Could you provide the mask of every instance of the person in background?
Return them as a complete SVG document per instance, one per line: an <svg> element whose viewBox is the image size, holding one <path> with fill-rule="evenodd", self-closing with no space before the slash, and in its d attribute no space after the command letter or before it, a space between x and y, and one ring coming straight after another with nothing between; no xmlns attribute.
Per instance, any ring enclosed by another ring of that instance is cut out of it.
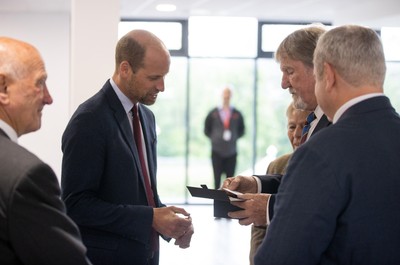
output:
<svg viewBox="0 0 400 265"><path fill-rule="evenodd" d="M304 127L306 123L306 120L307 116L312 112L306 110L296 109L293 103L293 102L288 106L286 114L287 120L287 135L290 142L293 150L295 150L299 147L301 143L302 133ZM285 169L280 167L276 167L278 168L271 169L274 171L285 171ZM271 165L268 166L271 167Z"/></svg>
<svg viewBox="0 0 400 265"><path fill-rule="evenodd" d="M314 73L316 80L315 92L318 104L333 124L313 137L294 153L276 196L275 213L266 236L255 257L255 264L400 264L400 253L398 249L400 242L400 210L398 206L400 199L400 162L400 143L397 138L400 133L400 117L383 92L386 69L383 47L378 35L374 30L365 27L353 25L344 25L332 29L321 36L314 53Z"/></svg>
<svg viewBox="0 0 400 265"><path fill-rule="evenodd" d="M220 188L221 178L222 174L225 174L227 178L234 176L237 158L237 140L245 134L245 126L243 117L240 111L231 105L232 89L227 85L222 92L222 106L213 108L208 114L205 119L204 132L207 137L211 140L211 156L214 178L215 189Z"/></svg>
<svg viewBox="0 0 400 265"><path fill-rule="evenodd" d="M156 177L157 169L155 118L150 109L145 106L155 104L159 92L164 92L164 80L170 68L170 55L162 41L152 33L142 30L134 30L129 32L117 42L115 58L115 71L112 77L106 82L101 90L77 108L65 130L62 139L63 160L62 165L62 197L66 204L68 213L81 229L83 241L88 249L88 255L94 264L121 265L127 264L144 265L157 265L159 261L159 234L166 239L175 238L175 244L182 248L188 248L194 231L190 214L183 209L173 206L166 207L161 202L158 194Z"/></svg>
<svg viewBox="0 0 400 265"><path fill-rule="evenodd" d="M304 127L306 122L306 117L312 112L295 109L293 102L291 102L288 107L286 112L287 122L287 135L292 147L294 151L299 147L302 135L302 131ZM251 229L250 261L250 265L254 265L254 257L257 250L263 239L264 239L267 227L266 225L257 226L253 225ZM278 174L285 174L287 165L289 160L292 156L293 152L281 156L270 162L267 169L266 173L271 175Z"/></svg>
<svg viewBox="0 0 400 265"><path fill-rule="evenodd" d="M32 45L22 41L6 37L0 37L0 183L0 264L37 264L46 265L63 264L67 265L74 264L78 265L91 264L86 255L86 249L82 242L78 228L66 214L64 205L60 197L60 187L56 176L53 170L36 156L18 144L18 138L23 135L38 130L41 126L42 111L45 105L52 104L53 100L46 85L47 75L44 63L38 50Z"/></svg>

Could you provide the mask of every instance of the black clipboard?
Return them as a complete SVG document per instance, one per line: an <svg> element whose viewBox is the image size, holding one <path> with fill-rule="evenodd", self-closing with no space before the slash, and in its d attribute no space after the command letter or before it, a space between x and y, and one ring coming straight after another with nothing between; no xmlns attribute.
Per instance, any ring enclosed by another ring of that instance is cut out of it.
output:
<svg viewBox="0 0 400 265"><path fill-rule="evenodd" d="M242 208L235 206L231 204L231 200L235 200L235 198L228 196L227 192L223 190L212 189L208 189L206 185L201 185L201 187L195 187L187 186L187 188L193 197L197 197L209 199L214 199L214 217L230 218L227 213L235 211L242 210Z"/></svg>

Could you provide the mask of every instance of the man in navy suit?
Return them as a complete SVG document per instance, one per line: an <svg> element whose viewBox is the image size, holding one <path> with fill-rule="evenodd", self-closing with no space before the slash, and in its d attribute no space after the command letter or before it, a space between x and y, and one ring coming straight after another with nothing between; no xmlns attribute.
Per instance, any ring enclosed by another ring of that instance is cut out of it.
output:
<svg viewBox="0 0 400 265"><path fill-rule="evenodd" d="M275 59L279 62L282 73L282 78L281 85L283 89L287 89L292 96L294 107L299 110L303 110L315 113L315 119L311 122L309 131L307 135L303 137L301 143L305 141L330 124L317 102L315 95L315 80L313 74L313 53L318 39L326 30L319 25L311 25L295 31L287 36L280 44L275 54ZM281 181L283 172L279 172L279 174L274 174L247 176L237 176L233 178L229 178L223 183L223 187L243 192L244 202L233 202L238 206L245 210L228 213L233 218L238 218L240 224L245 225L253 224L252 229L252 242L259 242L263 240L266 231L266 227L272 218L276 193ZM254 254L257 246L252 243L250 251L250 263L254 265Z"/></svg>
<svg viewBox="0 0 400 265"><path fill-rule="evenodd" d="M315 116L315 120L311 122L309 132L305 141L330 124L330 123L317 103L315 92L315 79L313 73L313 53L318 39L326 30L319 25L311 25L304 28L297 30L290 34L282 41L277 50L275 55L276 59L280 64L280 68L282 72L282 78L281 85L283 89L287 89L292 96L295 108L314 112ZM242 197L246 201L242 202L234 202L234 204L245 210L228 213L230 217L239 219L239 223L243 225L253 224L257 226L265 226L272 219L275 199L275 195L282 179L282 174L275 174L273 175L237 176L233 178L229 178L224 181L223 186L227 188L245 193Z"/></svg>
<svg viewBox="0 0 400 265"><path fill-rule="evenodd" d="M316 79L316 95L318 103L333 124L313 137L294 153L278 191L275 206L275 213L266 236L255 257L255 264L400 264L400 225L399 191L400 185L400 142L397 138L400 134L400 118L383 92L383 87L386 69L383 48L378 35L372 30L364 27L348 25L332 29L320 37L314 55L314 72Z"/></svg>
<svg viewBox="0 0 400 265"><path fill-rule="evenodd" d="M60 197L60 187L56 176L53 170L36 156L18 144L18 138L23 135L38 130L41 126L42 111L45 105L52 104L53 100L46 84L47 74L43 60L38 50L26 42L6 37L0 37L0 202L0 264L7 265L37 264L46 265L58 264L63 265L87 265L91 264L86 255L86 249L82 242L78 228L70 218L66 215L65 206Z"/></svg>
<svg viewBox="0 0 400 265"><path fill-rule="evenodd" d="M157 193L156 172L157 165L155 119L153 113L144 105L151 105L155 103L158 93L164 91L164 78L169 71L170 61L169 52L160 39L149 32L141 30L135 30L128 33L118 41L116 49L116 68L114 74L98 93L79 106L70 121L62 137L63 162L62 167L62 195L67 207L67 212L78 225L81 231L84 244L88 249L88 255L94 264L120 265L129 264L142 265L146 264L157 265L159 257L158 235L168 238L176 238L175 244L183 248L189 247L193 229L190 215L184 209L172 206L166 207L161 202ZM134 106L138 109L139 117L132 118L132 110ZM142 139L134 139L134 133L138 133ZM180 217L177 213L181 214L185 217ZM145 148L140 148L139 144Z"/></svg>

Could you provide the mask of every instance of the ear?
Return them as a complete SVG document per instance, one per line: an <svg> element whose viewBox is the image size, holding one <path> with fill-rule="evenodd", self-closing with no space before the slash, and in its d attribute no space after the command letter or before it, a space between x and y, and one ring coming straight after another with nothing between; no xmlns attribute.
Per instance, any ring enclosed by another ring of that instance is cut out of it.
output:
<svg viewBox="0 0 400 265"><path fill-rule="evenodd" d="M127 61L122 61L119 66L119 71L121 76L125 78L127 77L132 70L131 66L130 65Z"/></svg>
<svg viewBox="0 0 400 265"><path fill-rule="evenodd" d="M332 92L336 84L336 72L334 68L333 68L331 64L325 62L324 65L324 73L326 81L326 88L327 92Z"/></svg>
<svg viewBox="0 0 400 265"><path fill-rule="evenodd" d="M0 104L4 105L9 103L9 97L8 93L7 88L6 76L4 74L0 74Z"/></svg>

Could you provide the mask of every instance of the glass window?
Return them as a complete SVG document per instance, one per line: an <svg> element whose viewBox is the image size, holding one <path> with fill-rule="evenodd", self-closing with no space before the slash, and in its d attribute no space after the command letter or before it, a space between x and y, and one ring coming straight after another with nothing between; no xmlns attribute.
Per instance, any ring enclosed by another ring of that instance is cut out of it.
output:
<svg viewBox="0 0 400 265"><path fill-rule="evenodd" d="M257 132L256 145L256 162L254 166L254 174L264 174L270 161L281 155L292 152L291 146L287 136L287 123L286 110L292 98L288 91L281 88L281 78L282 74L280 70L279 65L274 59L258 59L257 64L258 78L256 127ZM249 169L248 173L252 173Z"/></svg>
<svg viewBox="0 0 400 265"><path fill-rule="evenodd" d="M384 49L385 55L385 59L388 61L400 61L400 27L383 27L381 30L381 37Z"/></svg>
<svg viewBox="0 0 400 265"><path fill-rule="evenodd" d="M275 52L279 45L283 40L284 38L294 31L305 27L305 25L301 25L279 24L263 24L261 28L262 34L261 32L262 36L261 48L263 52Z"/></svg>
<svg viewBox="0 0 400 265"><path fill-rule="evenodd" d="M178 50L182 49L182 24L178 22L164 22L148 21L150 22L144 21L122 21L119 23L118 34L118 38L120 38L128 32L135 29L144 29L149 31L153 33L159 37L165 44L169 50Z"/></svg>
<svg viewBox="0 0 400 265"><path fill-rule="evenodd" d="M170 203L183 203L187 194L186 185L197 186L205 184L209 187L214 187L211 160L211 145L209 140L204 134L204 120L209 110L221 103L221 90L225 84L232 84L234 88L232 102L242 113L245 119L246 131L245 136L238 141L238 160L236 173L248 175L265 173L268 163L277 156L291 151L291 147L286 135L286 110L291 98L286 90L281 89L280 84L281 74L278 64L272 59L261 59L257 61L258 75L258 89L255 97L254 80L255 63L253 59L193 58L189 59L178 57L173 57L170 72L166 77L166 90L159 95L156 104L150 106L156 116L158 135L158 190L163 201ZM188 202L193 203L212 203L204 199L187 196ZM256 164L253 169L253 148L256 148ZM256 106L257 127L254 127L254 106ZM257 138L255 147L253 142L255 134ZM190 68L188 84L186 77Z"/></svg>
<svg viewBox="0 0 400 265"><path fill-rule="evenodd" d="M400 92L399 88L400 80L400 49L399 51L400 43L400 27L382 27L381 32L381 36L382 42L384 49L385 54L385 58L387 62L386 66L387 66L386 76L384 86L384 92L390 99L392 104L399 114L400 108Z"/></svg>
<svg viewBox="0 0 400 265"><path fill-rule="evenodd" d="M212 203L211 200L190 197L185 185L198 186L204 184L214 189L214 182L211 161L211 142L204 134L204 121L207 114L212 108L221 104L221 89L228 84L233 85L234 89L232 104L240 110L244 116L246 129L245 136L238 141L238 152L236 174L248 175L265 173L269 162L276 157L293 151L286 133L287 124L286 109L291 100L289 93L281 88L281 72L275 60L271 58L257 58L257 19L250 18L192 17L189 21L189 56L185 51L184 57L172 56L170 70L165 81L165 91L159 94L156 104L150 106L156 117L158 140L158 160L157 185L161 200L165 203ZM182 48L182 38L186 40L187 22L154 22L122 21L120 25L119 32L120 36L133 29L140 28L151 31L162 39L170 50L187 49L187 41ZM262 31L263 52L274 52L282 39L295 30L307 25L282 25L264 24ZM385 83L385 90L395 106L400 104L396 100L399 96L396 84L400 82L398 73L400 64L392 63L388 65L387 79Z"/></svg>
<svg viewBox="0 0 400 265"><path fill-rule="evenodd" d="M297 24L273 24L261 22L261 44L259 57L264 57L271 58L277 49L279 45L288 35L297 30L303 28L307 27L311 25L319 25L323 26L328 30L333 27L328 24L317 23Z"/></svg>
<svg viewBox="0 0 400 265"><path fill-rule="evenodd" d="M388 62L387 65L387 69L385 81L384 86L384 92L390 99L393 106L399 114L400 112L400 91L399 87L400 81L400 62Z"/></svg>
<svg viewBox="0 0 400 265"><path fill-rule="evenodd" d="M222 90L226 84L232 85L233 89L231 104L241 111L244 118L245 126L245 135L237 141L238 153L236 171L236 175L248 168L252 166L252 156L253 122L252 118L254 102L254 69L255 71L254 59L192 58L190 61L190 79L189 96L190 100L189 109L189 120L190 118L189 131L190 136L189 147L188 184L192 186L199 186L205 183L209 188L214 188L214 181L211 160L211 144L209 139L204 135L204 124L206 116L211 109L222 104ZM198 199L189 197L189 201L200 201L204 203L205 199Z"/></svg>
<svg viewBox="0 0 400 265"><path fill-rule="evenodd" d="M165 84L165 91L158 95L157 102L149 107L153 111L156 118L157 138L157 171L158 191L163 202L184 203L186 188L186 143L187 124L186 120L187 106L187 89L187 58L181 57L172 57L171 62L170 71L166 77Z"/></svg>
<svg viewBox="0 0 400 265"><path fill-rule="evenodd" d="M254 58L257 54L257 20L254 18L232 17L189 17L189 55L196 57L247 57Z"/></svg>

